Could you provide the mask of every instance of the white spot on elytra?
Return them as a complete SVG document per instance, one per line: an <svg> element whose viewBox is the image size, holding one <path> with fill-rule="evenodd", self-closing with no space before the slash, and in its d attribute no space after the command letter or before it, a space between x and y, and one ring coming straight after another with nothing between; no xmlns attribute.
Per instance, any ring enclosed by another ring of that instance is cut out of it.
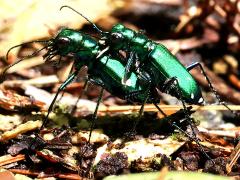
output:
<svg viewBox="0 0 240 180"><path fill-rule="evenodd" d="M195 94L191 93L191 99L194 99L194 95Z"/></svg>
<svg viewBox="0 0 240 180"><path fill-rule="evenodd" d="M136 67L139 67L140 63L139 61L136 61L135 64Z"/></svg>
<svg viewBox="0 0 240 180"><path fill-rule="evenodd" d="M204 101L202 97L198 100L198 103L203 103L203 101Z"/></svg>
<svg viewBox="0 0 240 180"><path fill-rule="evenodd" d="M131 79L128 79L125 81L122 79L121 83L126 86L131 86Z"/></svg>

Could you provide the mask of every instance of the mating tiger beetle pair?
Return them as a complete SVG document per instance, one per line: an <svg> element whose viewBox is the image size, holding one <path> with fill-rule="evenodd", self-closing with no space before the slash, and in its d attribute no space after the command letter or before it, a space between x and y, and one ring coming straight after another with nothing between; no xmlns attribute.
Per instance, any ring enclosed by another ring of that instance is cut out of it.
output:
<svg viewBox="0 0 240 180"><path fill-rule="evenodd" d="M72 55L74 60L73 68L71 73L65 81L59 88L48 110L47 115L42 125L41 130L45 125L49 115L60 92L76 78L82 66L88 66L88 77L85 84L88 82L98 85L102 87L93 116L89 140L92 132L97 115L98 108L103 94L103 89L118 97L136 103L142 104L138 116L142 115L145 103L153 103L159 111L166 117L168 116L162 111L158 105L160 98L158 92L159 91L169 94L177 98L182 102L185 118L194 133L194 124L185 103L203 105L204 103L200 88L195 80L189 71L196 67L200 68L208 83L211 89L220 103L230 110L228 106L220 99L200 63L194 63L185 68L168 49L161 44L159 44L149 39L143 34L128 28L121 24L117 24L112 27L111 31L105 32L101 30L87 18L69 6L62 6L61 8L69 8L79 14L89 22L98 32L100 37L97 40L82 32L66 28L61 29L59 33L53 39L35 41L24 43L13 47L8 51L7 56L12 49L25 44L37 42L41 43L45 46L36 52L17 61L13 64L7 67L3 72L3 76L9 68L27 58L34 56L44 49L48 51L43 57L47 62L56 56L60 56L59 61L65 56ZM198 144L201 150L207 158L211 159L205 152L200 144L196 135L189 135L184 131L173 121L172 126L176 128ZM125 55L120 54L121 51L125 52ZM134 131L137 123L134 124Z"/></svg>

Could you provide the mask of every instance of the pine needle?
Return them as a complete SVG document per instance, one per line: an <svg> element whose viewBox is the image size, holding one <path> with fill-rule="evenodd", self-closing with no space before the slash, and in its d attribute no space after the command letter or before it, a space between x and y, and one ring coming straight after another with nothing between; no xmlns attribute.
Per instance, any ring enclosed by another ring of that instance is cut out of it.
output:
<svg viewBox="0 0 240 180"><path fill-rule="evenodd" d="M100 106L99 108L99 112L105 113L124 112L135 112L139 111L141 106L137 105L131 105L121 106L113 105L115 106L103 107L105 106ZM191 105L193 111L207 111L211 110L224 111L228 110L225 106L221 105L204 105L206 106ZM184 108L183 107L182 105L159 105L159 106L164 112L167 111L177 111ZM144 106L144 111L151 111L156 112L158 111L154 105L149 104ZM240 110L240 105L228 105L228 106L231 110L236 111Z"/></svg>

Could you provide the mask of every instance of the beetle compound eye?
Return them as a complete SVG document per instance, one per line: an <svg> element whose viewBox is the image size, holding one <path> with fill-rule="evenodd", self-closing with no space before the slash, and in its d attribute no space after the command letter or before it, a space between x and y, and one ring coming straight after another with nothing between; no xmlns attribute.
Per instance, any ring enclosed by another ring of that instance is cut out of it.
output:
<svg viewBox="0 0 240 180"><path fill-rule="evenodd" d="M63 48L70 44L70 39L65 37L59 37L61 38L57 39L56 44L59 48Z"/></svg>
<svg viewBox="0 0 240 180"><path fill-rule="evenodd" d="M123 35L120 33L113 33L111 34L112 38L112 42L114 43L118 43L122 41L123 39Z"/></svg>

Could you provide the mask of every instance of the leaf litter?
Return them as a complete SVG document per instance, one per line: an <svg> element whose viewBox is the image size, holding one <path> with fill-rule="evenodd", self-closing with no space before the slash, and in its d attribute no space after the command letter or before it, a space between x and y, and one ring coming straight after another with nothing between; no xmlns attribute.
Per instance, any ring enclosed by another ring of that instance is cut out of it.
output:
<svg viewBox="0 0 240 180"><path fill-rule="evenodd" d="M21 174L39 178L50 177L70 179L93 178L103 178L108 175L134 172L153 171L158 171L166 166L171 170L203 171L210 173L233 176L239 176L239 151L238 146L233 150L237 142L238 127L234 128L199 128L198 138L201 138L203 147L213 160L214 164L204 156L198 146L173 129L168 121L161 118L151 106L145 106L150 112L145 112L139 123L137 130L138 135L127 137L126 133L131 129L134 120L138 119L138 115L130 112L140 109L136 106L117 106L126 103L115 98L109 102L110 106L101 105L98 119L89 144L87 143L91 121L91 113L96 105L93 101L97 98L99 90L94 87L95 91L85 93L84 98L90 100L81 100L77 107L77 112L73 114L69 113L74 105L73 101L78 100L76 95L83 91L81 84L66 90L65 94L51 115L49 119L54 120L50 122L48 128L40 132L37 131L54 94L46 91L54 92L64 78L56 76L56 68L45 68L50 65L41 63L41 56L22 63L22 67L18 65L8 73L8 80L1 84L0 106L3 118L8 119L8 126L4 122L1 127L1 152L0 165L7 170L5 174L0 174L1 177L13 176L12 172L17 175ZM86 22L75 14L67 11L60 12L59 7L66 4L86 10L88 18L95 22L102 17L101 25L109 27L109 23L105 17L112 17L113 22L118 21L128 13L133 13L132 21L126 22L133 27L140 29L137 24L141 23L141 16L150 16L145 12L155 6L156 8L151 17L157 16L156 9L161 10L157 5L162 5L166 8L182 6L179 0L173 3L166 1L136 1L132 0L127 2L95 1L74 1L68 2L64 1L60 3L44 1L16 1L15 5L4 1L2 5L1 17L3 17L1 35L0 48L0 55L4 56L6 52L11 46L24 42L48 37L51 33L55 34L60 27L82 28ZM204 5L199 1L196 6L191 7L188 3L184 3L185 10L175 27L175 35L179 39L172 39L168 37L158 37L154 33L150 34L171 49L177 56L186 57L185 65L190 58L200 54L202 60L210 58L195 49L210 45L219 45L221 35L218 30L221 26L218 19L214 19L211 13L215 11L228 21L230 21L225 15L229 13L229 8L236 11L233 6L226 6L232 3L223 0L224 4L209 0ZM222 69L222 65L216 70L209 68L207 72L220 95L235 104L239 104L238 79L237 73L239 68L234 56L229 53L237 51L231 45L237 42L235 37L239 36L238 27L230 24L231 30L227 39L229 50L227 60L222 61L225 65L233 67L229 77L228 71ZM178 106L167 106L163 105L168 115L177 112L177 116L171 115L181 121L181 112ZM196 35L196 23L201 18L203 32L202 36ZM20 52L15 51L11 54L10 61L1 63L5 65L11 63L15 60L16 54L22 54L22 47ZM199 76L196 70L193 74L200 84L207 87L206 81ZM203 16L204 8L212 7L212 2L215 10L207 11L209 17ZM134 18L136 12L135 6L140 7L139 18ZM109 94L105 92L103 100L108 100ZM29 68L33 68L35 72L31 76ZM214 106L206 106L205 109L214 109ZM63 124L66 126L61 128L55 124ZM177 13L173 12L173 17L177 18ZM230 77L230 85L225 81ZM197 107L193 107L193 111L199 111ZM116 11L110 15L116 8L123 8ZM189 132L189 127L185 127L185 131ZM196 8L195 14L190 12ZM214 28L208 28L210 23ZM35 78L38 70L40 74ZM60 76L67 77L66 73ZM139 21L136 25L133 21ZM226 59L225 53L222 59ZM181 37L181 33L186 35ZM178 177L182 176L179 172Z"/></svg>

